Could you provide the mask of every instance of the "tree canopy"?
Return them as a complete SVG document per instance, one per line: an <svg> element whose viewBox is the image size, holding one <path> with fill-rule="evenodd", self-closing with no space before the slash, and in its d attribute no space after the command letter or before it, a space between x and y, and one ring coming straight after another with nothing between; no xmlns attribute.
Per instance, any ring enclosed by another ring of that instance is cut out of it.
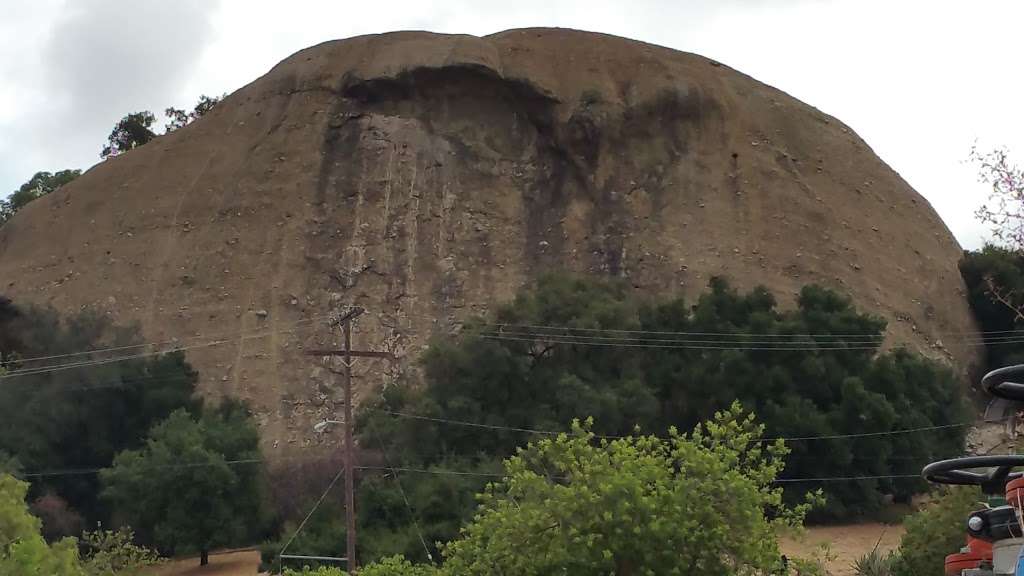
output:
<svg viewBox="0 0 1024 576"><path fill-rule="evenodd" d="M165 133L169 133L181 128L210 112L227 94L216 97L201 95L198 102L191 111L169 107L165 109L165 114L171 121L165 125Z"/></svg>
<svg viewBox="0 0 1024 576"><path fill-rule="evenodd" d="M960 263L960 270L968 291L968 300L981 330L990 334L986 344L987 368L992 369L1024 361L1024 346L1015 339L999 338L1015 330L1024 329L1024 318L1016 311L1024 309L1024 255L1018 250L1000 246L987 245L977 251L966 251Z"/></svg>
<svg viewBox="0 0 1024 576"><path fill-rule="evenodd" d="M499 307L491 318L467 326L457 338L435 340L423 357L423 386L413 382L389 386L377 403L367 402L362 412L360 433L364 447L387 446L394 459L429 467L450 458L488 463L509 456L531 436L521 430L559 431L574 418L593 417L597 435L624 435L640 429L689 428L737 399L758 414L771 437L827 436L832 438L794 442L783 476L793 479L844 476L884 476L916 470L933 459L956 453L962 448L963 428L954 427L917 434L898 431L966 421L967 416L959 385L949 368L903 349L881 352L885 322L857 311L849 299L819 286L805 286L792 309L779 309L772 294L760 287L742 295L718 278L692 307L680 299L641 301L622 283L550 275L522 292L510 305ZM839 518L869 513L879 507L884 493L904 499L926 487L917 479L880 480L824 484L829 503L817 516ZM796 497L816 483L794 483ZM444 421L469 422L493 427L487 430ZM857 436L863 431L898 433Z"/></svg>
<svg viewBox="0 0 1024 576"><path fill-rule="evenodd" d="M946 555L956 552L965 544L965 520L972 511L983 508L984 497L976 487L957 487L946 487L936 494L936 498L922 510L904 519L905 532L893 562L893 576L938 576L944 573L943 561Z"/></svg>
<svg viewBox="0 0 1024 576"><path fill-rule="evenodd" d="M445 547L444 571L454 576L485 575L500 573L528 575L737 574L769 573L781 568L776 529L799 526L810 504L787 510L782 501L782 490L772 483L784 467L785 445L780 441L762 444L764 428L734 405L688 435L670 428L668 439L638 435L612 440L599 440L587 425L574 424L571 433L540 440L506 461L504 480L489 486L481 498L480 508L460 538Z"/></svg>
<svg viewBox="0 0 1024 576"><path fill-rule="evenodd" d="M81 174L81 170L75 169L65 169L54 173L42 171L35 174L30 180L23 184L6 199L0 201L0 226L31 201L53 192L75 179Z"/></svg>
<svg viewBox="0 0 1024 576"><path fill-rule="evenodd" d="M264 521L262 514L262 490L258 433L244 406L226 400L220 407L204 411L199 420L185 410L177 410L150 431L143 448L118 453L112 467L101 472L104 489L103 494L140 534L168 553L200 551L202 564L206 565L211 547L238 543L258 534Z"/></svg>
<svg viewBox="0 0 1024 576"><path fill-rule="evenodd" d="M102 149L100 155L103 159L121 154L143 145L154 139L157 135L151 128L156 119L151 111L133 112L125 116L116 124L108 138L107 144Z"/></svg>
<svg viewBox="0 0 1024 576"><path fill-rule="evenodd" d="M400 557L388 557L364 567L360 573L382 576L462 576L504 574L535 576L554 574L592 575L679 574L753 575L777 573L782 568L777 533L799 526L808 508L820 499L807 493L804 504L787 508L775 480L784 466L785 446L782 441L763 442L764 428L735 403L686 435L670 428L667 437L637 434L610 440L597 438L590 422L573 424L569 432L535 441L505 461L502 479L489 485L480 496L480 507L458 538L443 546L443 565L413 564ZM343 575L341 569L323 568L290 574Z"/></svg>
<svg viewBox="0 0 1024 576"><path fill-rule="evenodd" d="M118 451L139 446L149 428L178 408L197 411L200 403L194 395L197 376L181 352L109 362L105 360L138 354L139 333L135 328L117 326L106 316L87 310L66 317L49 308L21 308L0 300L0 352L10 372L0 386L0 451L15 457L25 471L40 472L78 468L88 469L109 466ZM95 475L57 475L39 477L33 484L33 493L55 492L91 522L107 519L97 500L99 485ZM118 351L88 353L82 351L127 347Z"/></svg>

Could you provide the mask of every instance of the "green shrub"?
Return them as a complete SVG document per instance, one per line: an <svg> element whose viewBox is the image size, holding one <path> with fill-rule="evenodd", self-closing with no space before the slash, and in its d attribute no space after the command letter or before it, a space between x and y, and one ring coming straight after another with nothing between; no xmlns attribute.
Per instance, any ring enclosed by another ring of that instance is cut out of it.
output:
<svg viewBox="0 0 1024 576"><path fill-rule="evenodd" d="M892 569L893 576L941 576L944 572L944 559L946 555L958 552L965 543L966 537L965 521L969 513L981 507L982 495L976 487L956 487L939 489L935 500L922 510L906 518L904 523L906 531L901 541Z"/></svg>
<svg viewBox="0 0 1024 576"><path fill-rule="evenodd" d="M892 576L893 572L893 566L897 560L897 556L895 552L891 551L887 553L882 553L877 547L868 553L858 558L854 561L853 568L856 576Z"/></svg>

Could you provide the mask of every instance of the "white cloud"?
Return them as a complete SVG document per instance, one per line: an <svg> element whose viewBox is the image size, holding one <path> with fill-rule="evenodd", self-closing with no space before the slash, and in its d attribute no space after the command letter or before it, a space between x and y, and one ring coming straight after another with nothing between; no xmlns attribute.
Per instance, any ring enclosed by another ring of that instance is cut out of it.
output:
<svg viewBox="0 0 1024 576"><path fill-rule="evenodd" d="M11 191L37 170L54 170L69 167L88 167L99 159L98 154L107 133L123 114L143 109L160 110L180 98L179 89L194 74L194 64L210 38L209 11L212 4L198 0L179 0L172 3L155 0L77 0L70 2L16 3L14 12L21 17L1 30L18 44L0 46L5 80L10 77L9 90L0 91L0 102L14 111L0 117L0 183Z"/></svg>

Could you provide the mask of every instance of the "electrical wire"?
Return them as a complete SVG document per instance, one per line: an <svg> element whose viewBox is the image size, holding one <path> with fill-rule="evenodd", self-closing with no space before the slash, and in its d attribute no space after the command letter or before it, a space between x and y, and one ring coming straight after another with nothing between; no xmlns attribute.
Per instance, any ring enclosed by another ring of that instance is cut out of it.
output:
<svg viewBox="0 0 1024 576"><path fill-rule="evenodd" d="M581 327L501 322L485 322L477 324L471 320L460 324L483 327L539 329L548 330L568 330L584 332L594 332L665 335L690 336L740 336L733 332L675 331ZM930 332L934 335L960 339L964 337L975 339L989 334L996 335L1005 335L994 337L1011 338L1024 338L1024 329L1006 330L976 331L957 332L943 331ZM826 338L866 338L874 336L862 333L794 333L790 334L756 334L760 337L803 337ZM426 319L434 321L439 320L434 316L411 314L403 314L403 316ZM382 318L388 313L376 311L375 316ZM879 335L877 339L884 339L885 335Z"/></svg>
<svg viewBox="0 0 1024 576"><path fill-rule="evenodd" d="M480 330L480 334L537 337L535 338L553 337L578 338L588 340L633 341L691 344L757 344L764 345L787 344L815 345L826 344L882 344L887 336L858 335L842 336L827 334L764 334L756 333L746 334L738 333L714 335L698 333L648 332L636 331L622 331L614 329L593 329L583 330L572 328L540 327L524 330L506 330L504 325L497 325L498 329ZM960 341L969 345L996 344L1012 344L1024 342L1024 334L1012 336L999 336L964 339ZM577 333L582 331L590 333L617 334L627 334L616 336L598 336ZM685 338L669 338L663 336L688 336ZM654 336L632 335L634 334L649 334ZM782 339L796 340L788 343Z"/></svg>
<svg viewBox="0 0 1024 576"><path fill-rule="evenodd" d="M191 336L171 339L157 342L150 341L121 346L95 349L44 356L28 357L17 357L14 361L25 362L72 357L91 354L95 354L154 346L172 345L184 341L203 339L222 339L234 336L244 336L246 332L228 332L212 335L205 335L199 334ZM250 334L257 334L265 332L269 335L280 331L281 326L293 326L306 323L310 323L323 319L328 319L331 314L325 314L304 318L299 320L276 325L272 329L268 328L250 332Z"/></svg>
<svg viewBox="0 0 1024 576"><path fill-rule="evenodd" d="M413 508L409 499L406 494L396 470L392 467L388 453L379 434L374 434L377 440L386 465L390 471L400 494L406 506L411 521L426 555L427 559L431 562L434 560L429 548L423 536L416 513Z"/></svg>
<svg viewBox="0 0 1024 576"><path fill-rule="evenodd" d="M804 344L785 342L768 344L744 343L740 342L734 343L725 342L720 345L680 344L658 344L646 339L622 339L606 338L596 342L597 337L568 336L558 335L491 332L482 332L477 334L482 338L500 341L510 341L533 342L540 340L550 343L561 344L633 348L691 349L700 350L774 351L873 351L878 349L879 345L865 345L858 343L847 346L841 341L826 342L819 344ZM1010 341L996 342L992 344L1024 344L1024 339ZM710 341L706 344L720 344Z"/></svg>
<svg viewBox="0 0 1024 576"><path fill-rule="evenodd" d="M501 341L517 341L530 342L540 339L557 344L643 348L768 351L874 351L885 341L885 335L845 334L743 334L715 332L655 331L496 323L488 323L480 326L496 326L498 330L477 332L482 338ZM230 337L193 345L177 345L163 351L107 358L85 360L53 365L29 367L9 370L0 380L77 368L89 367L165 354L171 352L218 346L244 339L258 338L293 330L268 329L247 333L232 333ZM52 355L16 359L20 363L99 354L169 344L216 336L197 335L181 339L153 342ZM1010 345L1024 344L1024 331L1003 331L975 332L977 337L962 339L962 343L969 346ZM633 336L596 336L572 332L669 336L687 336L691 338L672 338ZM315 316L286 324L291 327L329 318L330 314ZM509 327L526 329L535 331L507 331ZM812 342L784 341L795 339L812 339ZM565 333L536 332L536 330L557 331ZM984 336L987 334L1003 334L1003 336Z"/></svg>
<svg viewBox="0 0 1024 576"><path fill-rule="evenodd" d="M313 507L302 521L284 546L278 553L279 574L283 574L282 560L282 556L301 531L310 518L314 514L343 473L345 469L343 465L324 491Z"/></svg>
<svg viewBox="0 0 1024 576"><path fill-rule="evenodd" d="M10 370L0 376L0 381L20 377L54 372L78 368L83 368L163 355L174 352L218 346L235 342L266 337L275 334L294 332L299 328L293 328L286 330L268 330L238 334L238 338L219 340L199 344L178 346L160 351L113 357L70 362L61 364L32 367ZM316 317L300 321L289 325L316 321ZM18 359L18 362L26 362L26 359Z"/></svg>
<svg viewBox="0 0 1024 576"><path fill-rule="evenodd" d="M749 442L772 442L781 440L785 442L844 439L905 434L952 428L972 426L974 422L960 422L894 430L813 436L771 437L753 439ZM428 416L368 407L365 409L402 418L420 420L468 427L519 432L542 435L556 435L569 432L561 432L546 430L487 424ZM603 435L594 435L603 439L623 439L631 436ZM995 423L1003 420L985 421L987 423Z"/></svg>

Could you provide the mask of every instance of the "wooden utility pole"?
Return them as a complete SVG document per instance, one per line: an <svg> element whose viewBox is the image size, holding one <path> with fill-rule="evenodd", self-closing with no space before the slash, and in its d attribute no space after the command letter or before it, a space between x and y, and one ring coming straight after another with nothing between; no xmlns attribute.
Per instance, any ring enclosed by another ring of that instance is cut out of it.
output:
<svg viewBox="0 0 1024 576"><path fill-rule="evenodd" d="M340 350L310 350L305 353L310 356L329 357L342 357L344 365L343 375L344 379L344 438L345 456L344 460L345 472L345 505L347 541L346 561L348 572L353 575L358 569L355 550L356 540L356 531L354 497L354 464L355 454L353 434L352 370L352 358L357 357L364 357L393 359L393 355L386 352L351 350L351 321L366 311L359 307L353 307L333 319L343 330L344 348Z"/></svg>

